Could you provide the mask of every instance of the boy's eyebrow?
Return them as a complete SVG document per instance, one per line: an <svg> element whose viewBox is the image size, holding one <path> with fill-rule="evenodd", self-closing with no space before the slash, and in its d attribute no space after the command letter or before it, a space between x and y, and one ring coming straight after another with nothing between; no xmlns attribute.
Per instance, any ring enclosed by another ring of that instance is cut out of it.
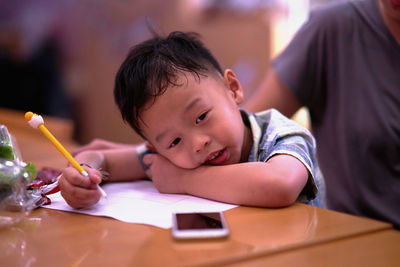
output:
<svg viewBox="0 0 400 267"><path fill-rule="evenodd" d="M196 98L186 106L184 110L185 112L185 113L189 111L189 110L193 108L193 106L194 106L202 99L199 97L197 98Z"/></svg>
<svg viewBox="0 0 400 267"><path fill-rule="evenodd" d="M185 108L184 110L184 114L188 113L190 109L192 109L200 100L201 102L201 98L196 98L188 104ZM167 130L157 135L155 139L158 142L160 142L161 139L163 139L163 137L167 134L169 130Z"/></svg>
<svg viewBox="0 0 400 267"><path fill-rule="evenodd" d="M159 141L164 138L164 137L168 132L170 130L166 130L168 131L165 131L157 135L156 138L155 138L157 142L161 142Z"/></svg>

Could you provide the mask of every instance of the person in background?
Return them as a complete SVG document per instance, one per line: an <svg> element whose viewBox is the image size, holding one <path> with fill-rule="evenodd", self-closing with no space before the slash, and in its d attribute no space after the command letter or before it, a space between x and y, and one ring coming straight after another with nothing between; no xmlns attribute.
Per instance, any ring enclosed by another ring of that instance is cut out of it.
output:
<svg viewBox="0 0 400 267"><path fill-rule="evenodd" d="M291 42L283 52L272 61L272 65L262 85L243 106L253 112L274 107L287 116L291 116L302 106L307 107L310 113L312 129L318 145L317 155L326 181L328 208L339 211L391 222L398 230L400 226L400 33L400 0L360 0L330 4L323 8L312 12L309 19L296 34Z"/></svg>
<svg viewBox="0 0 400 267"><path fill-rule="evenodd" d="M109 172L109 181L122 181L143 179L150 174L156 188L163 193L173 193L188 194L219 201L242 205L262 207L282 207L290 205L297 201L320 207L324 207L324 181L319 169L315 154L315 141L309 131L272 109L256 115L239 109L238 105L243 101L242 86L231 69L222 71L219 64L194 33L173 32L166 37L157 36L139 44L132 49L117 73L114 92L115 100L125 121L149 143L151 150L142 145L138 147L113 144L113 148L108 147L109 143L103 143L108 149L86 150L76 155L76 160L84 165L91 179L84 177L73 167L65 168L59 181L61 194L69 205L76 208L87 207L97 203L101 195L96 185L101 182L99 168Z"/></svg>
<svg viewBox="0 0 400 267"><path fill-rule="evenodd" d="M49 3L41 0L35 1L25 1L3 0L0 5L0 81L2 89L0 100L0 107L25 111L32 110L41 114L66 118L71 118L73 114L73 102L64 83L63 72L63 55L57 30L58 21L57 17L61 4L56 1Z"/></svg>

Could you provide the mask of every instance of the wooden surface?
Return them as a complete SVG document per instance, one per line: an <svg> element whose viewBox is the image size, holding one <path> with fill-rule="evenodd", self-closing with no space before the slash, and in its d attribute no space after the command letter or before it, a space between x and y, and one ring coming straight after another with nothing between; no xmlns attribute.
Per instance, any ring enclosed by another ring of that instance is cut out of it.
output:
<svg viewBox="0 0 400 267"><path fill-rule="evenodd" d="M348 238L339 239L332 242L322 243L317 246L302 247L301 249L296 249L274 253L270 253L246 259L242 261L237 261L230 266L297 266L318 267L322 266L326 267L349 266L361 266L365 267L370 266L388 267L391 266L396 267L400 266L400 234L398 231L389 230L374 232Z"/></svg>
<svg viewBox="0 0 400 267"><path fill-rule="evenodd" d="M0 229L0 266L202 266L223 265L258 266L344 266L400 266L400 239L399 232L393 230L390 224L300 204L296 204L290 207L281 209L267 209L244 207L235 208L224 213L231 232L230 237L224 240L176 241L172 239L170 230L144 225L126 223L112 219L65 212L41 208L35 210L22 222L12 227ZM0 124L5 124L12 135L16 138L25 161L34 161L39 168L47 166L61 169L67 162L40 132L29 127L24 120L23 113L0 109ZM46 126L69 150L75 146L71 141L71 122L45 118Z"/></svg>

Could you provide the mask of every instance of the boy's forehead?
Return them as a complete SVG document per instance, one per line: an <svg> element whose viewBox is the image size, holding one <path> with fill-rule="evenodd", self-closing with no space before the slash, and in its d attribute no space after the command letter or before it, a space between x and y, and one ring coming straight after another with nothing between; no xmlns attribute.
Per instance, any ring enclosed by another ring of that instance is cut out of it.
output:
<svg viewBox="0 0 400 267"><path fill-rule="evenodd" d="M185 71L180 71L176 73L177 83L177 84L182 85L186 85L189 83L201 83L206 80L211 79L213 79L217 81L222 79L223 78L221 74L218 71L214 70L205 70L207 71L197 73Z"/></svg>
<svg viewBox="0 0 400 267"><path fill-rule="evenodd" d="M149 99L146 103L142 109L142 111L146 111L152 108L154 104L165 98L174 98L175 95L181 93L183 90L187 96L194 95L198 93L196 89L201 89L199 90L208 89L213 89L218 86L218 83L222 81L222 76L218 73L209 73L202 75L197 75L193 73L185 72L180 72L177 74L177 78L174 84L169 84L162 94L157 94ZM170 104L175 105L174 101L171 101ZM154 90L157 91L162 91L160 90Z"/></svg>

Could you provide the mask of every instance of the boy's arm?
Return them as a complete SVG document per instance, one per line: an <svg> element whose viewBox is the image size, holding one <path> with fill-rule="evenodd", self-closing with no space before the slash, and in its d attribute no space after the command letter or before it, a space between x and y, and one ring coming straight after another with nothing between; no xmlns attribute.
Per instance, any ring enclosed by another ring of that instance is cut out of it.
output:
<svg viewBox="0 0 400 267"><path fill-rule="evenodd" d="M90 151L85 151L81 153L76 156L76 160L80 163L84 163L90 166L95 169L99 169L104 170L109 173L109 181L130 181L145 178L146 176L143 168L139 160L136 149L136 146L127 146L125 147L110 149Z"/></svg>
<svg viewBox="0 0 400 267"><path fill-rule="evenodd" d="M128 181L140 179L145 177L144 169L139 161L135 147L124 147L126 148L89 151L82 152L75 157L78 163L84 163L90 166L91 168L84 166L89 175L89 179L83 176L73 167L68 167L64 169L58 182L62 196L71 207L78 208L88 207L97 203L101 197L101 193L96 186L101 182L101 175L98 169L100 168L105 171L109 172L109 181Z"/></svg>
<svg viewBox="0 0 400 267"><path fill-rule="evenodd" d="M156 186L161 192L168 193L185 193L214 200L226 202L234 204L265 207L281 207L290 205L295 202L307 181L309 174L305 166L296 158L289 155L279 154L271 158L266 162L250 162L221 166L201 166L195 169L185 169L179 168L172 164L167 160L157 155L146 156L145 162L149 164L153 176L153 180Z"/></svg>

